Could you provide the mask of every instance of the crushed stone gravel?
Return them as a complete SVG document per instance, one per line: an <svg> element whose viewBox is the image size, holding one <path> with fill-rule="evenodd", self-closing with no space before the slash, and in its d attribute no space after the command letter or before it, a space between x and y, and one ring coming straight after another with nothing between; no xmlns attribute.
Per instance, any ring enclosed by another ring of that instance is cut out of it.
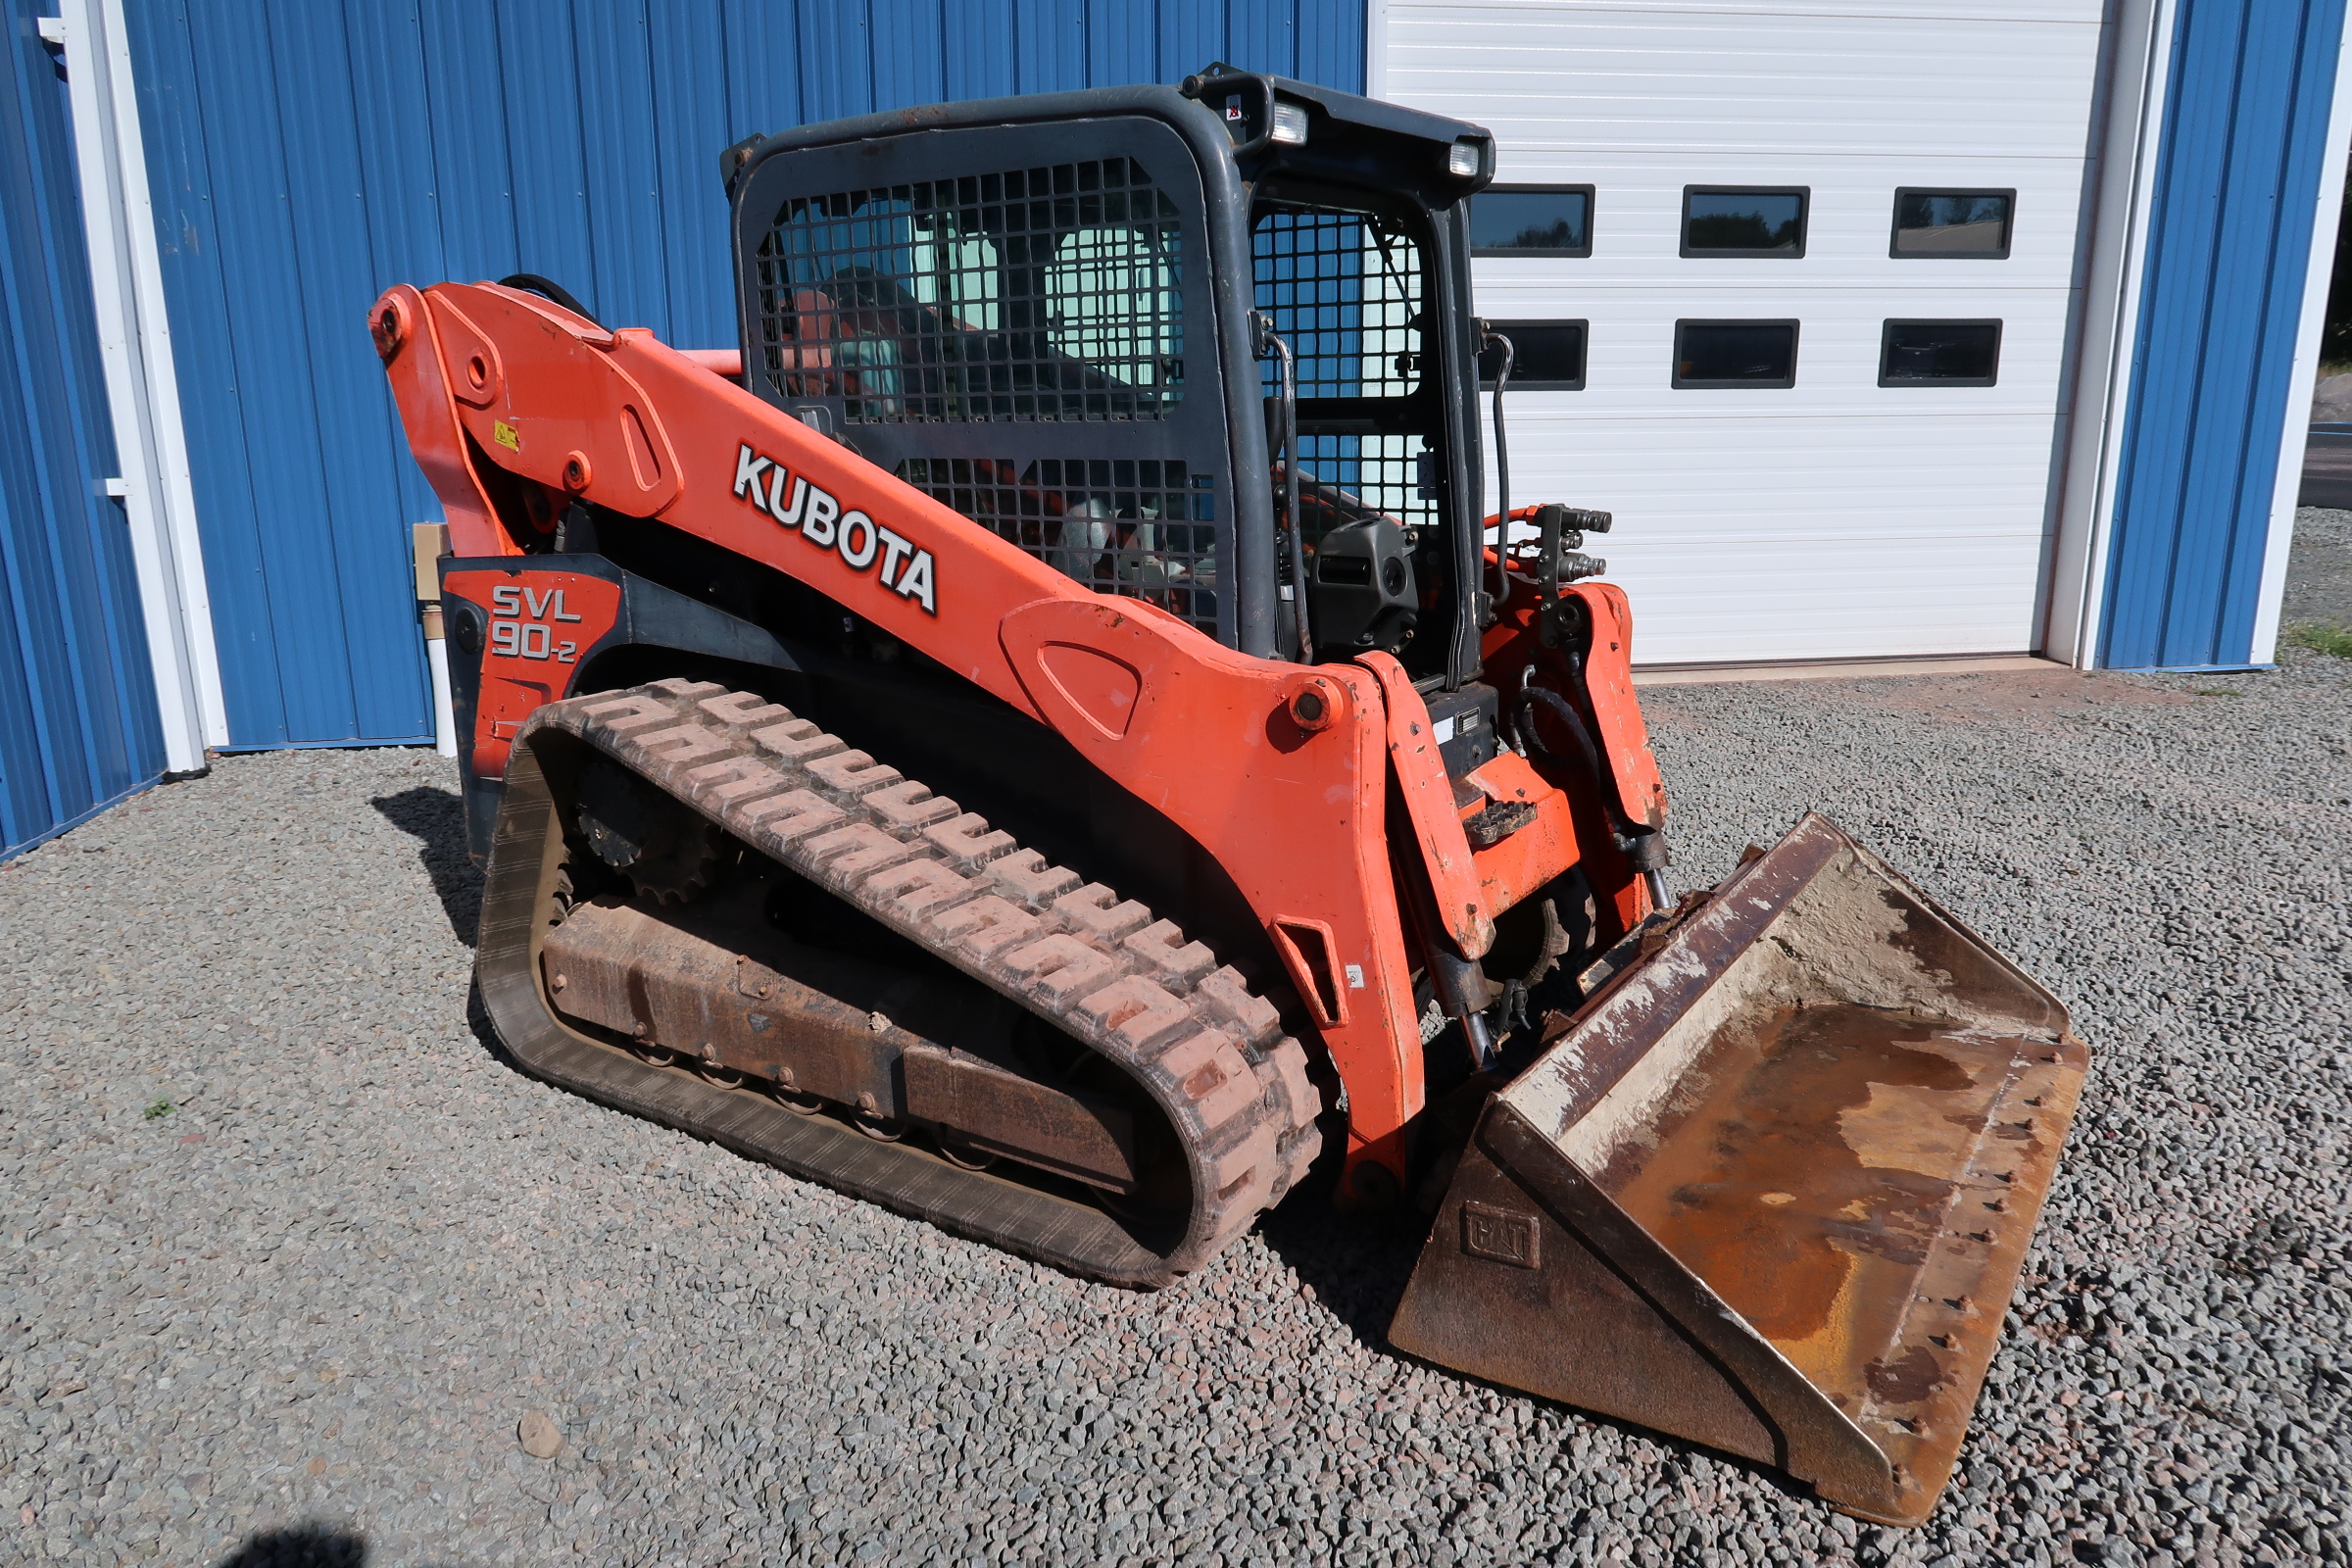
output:
<svg viewBox="0 0 2352 1568"><path fill-rule="evenodd" d="M1185 1288L1144 1297L1073 1281L539 1085L503 1064L467 993L475 896L448 764L413 750L233 756L206 779L155 790L0 869L0 1561L260 1564L1188 1563L2344 1563L2352 1474L2352 1212L2351 662L2289 650L2276 673L2161 678L2050 672L1654 689L1644 698L1675 803L1676 885L1707 882L1818 807L1912 875L2062 996L2095 1054L2085 1099L1953 1488L1922 1531L1858 1526L1756 1468L1404 1360L1381 1337L1420 1240L1410 1225L1339 1220L1307 1200L1287 1204Z"/></svg>
<svg viewBox="0 0 2352 1568"><path fill-rule="evenodd" d="M2284 623L2314 623L2352 629L2352 510L2305 508L2298 510L2295 536L2283 595L2281 618Z"/></svg>

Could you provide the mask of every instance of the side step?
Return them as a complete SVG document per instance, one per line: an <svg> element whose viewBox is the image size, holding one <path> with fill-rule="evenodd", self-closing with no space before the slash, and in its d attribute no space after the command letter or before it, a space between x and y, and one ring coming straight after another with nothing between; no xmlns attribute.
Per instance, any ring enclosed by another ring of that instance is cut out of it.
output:
<svg viewBox="0 0 2352 1568"><path fill-rule="evenodd" d="M1844 1511L1890 1525L1921 1522L1950 1475L2073 1115L2088 1056L2054 998L1825 818L1809 814L1775 850L1746 864L1589 1007L1483 1113L1390 1332L1396 1347L1445 1365L1788 1469Z"/></svg>

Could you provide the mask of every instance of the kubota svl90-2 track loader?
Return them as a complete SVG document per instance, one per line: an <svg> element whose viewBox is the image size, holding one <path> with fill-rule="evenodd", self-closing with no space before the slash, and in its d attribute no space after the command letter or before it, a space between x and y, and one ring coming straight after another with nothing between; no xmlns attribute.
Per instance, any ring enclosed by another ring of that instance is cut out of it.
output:
<svg viewBox="0 0 2352 1568"><path fill-rule="evenodd" d="M487 863L478 985L501 1039L534 1074L1091 1278L1157 1287L1200 1266L1329 1153L1338 1203L1434 1202L1435 1228L1391 1334L1404 1350L1784 1467L1866 1518L1917 1522L1948 1476L2069 1121L2085 1059L2057 1004L1921 893L1816 816L1707 894L1661 908L1665 802L1631 686L1628 601L1579 550L1605 514L1536 506L1488 545L1465 211L1495 160L1481 128L1291 81L1217 68L1184 84L952 105L801 128L727 149L741 348L689 353L603 324L544 279L389 290L370 318L416 454L445 507L453 553L440 559L472 842Z"/></svg>

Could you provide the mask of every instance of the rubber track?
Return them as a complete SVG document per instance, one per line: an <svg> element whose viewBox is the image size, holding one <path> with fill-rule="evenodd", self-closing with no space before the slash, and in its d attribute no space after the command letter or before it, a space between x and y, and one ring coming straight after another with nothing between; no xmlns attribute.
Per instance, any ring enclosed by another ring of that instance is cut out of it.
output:
<svg viewBox="0 0 2352 1568"><path fill-rule="evenodd" d="M871 1176L886 1147L858 1138L829 1158L755 1146L749 1152L1020 1251L1119 1284L1160 1285L1198 1268L1301 1179L1319 1150L1319 1102L1300 1044L1280 1032L1277 1010L1170 921L1020 847L983 819L760 696L705 683L672 680L542 706L522 727L516 758L539 732L562 729L645 776L749 846L824 888L1115 1061L1159 1103L1185 1150L1195 1200L1181 1240L1139 1250L1130 1232L1107 1244L1068 1217L1025 1213L1014 1184L899 1151L930 1165L917 1185L936 1190L944 1170L989 1189L978 1206L913 1200ZM747 1141L702 1125L719 1117L629 1105L744 1148ZM551 815L535 832L499 835L517 850L557 829ZM484 1001L490 1002L490 894L485 890ZM554 1061L533 1064L512 1039L507 1042L536 1071L569 1083ZM743 1096L710 1091L733 1104L724 1117L740 1123ZM524 857L509 853L508 905ZM779 1108L774 1113L808 1133L817 1127ZM519 1000L508 984L493 1020ZM500 882L502 842L493 849L492 881ZM605 1084L572 1084L609 1101ZM1037 1202L1073 1207L1069 1200L1031 1194Z"/></svg>

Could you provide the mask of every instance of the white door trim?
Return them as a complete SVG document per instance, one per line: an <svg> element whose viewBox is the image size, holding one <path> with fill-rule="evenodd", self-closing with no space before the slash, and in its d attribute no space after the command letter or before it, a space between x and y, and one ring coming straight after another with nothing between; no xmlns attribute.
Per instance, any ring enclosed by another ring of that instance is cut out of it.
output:
<svg viewBox="0 0 2352 1568"><path fill-rule="evenodd" d="M2352 137L2352 23L2348 23L2338 47L2337 65L2303 296L2254 624L2248 658L2253 664L2275 662L2315 382L2347 172L2348 137Z"/></svg>
<svg viewBox="0 0 2352 1568"><path fill-rule="evenodd" d="M2106 559L2138 325L2139 300L2167 86L2176 0L2122 0L2111 15L2110 85L2082 305L2057 534L2052 551L2043 652L2082 668L2095 667L2107 573Z"/></svg>
<svg viewBox="0 0 2352 1568"><path fill-rule="evenodd" d="M225 745L229 737L203 563L122 0L62 0L61 17L84 228L110 411L170 773L202 771L208 748Z"/></svg>

